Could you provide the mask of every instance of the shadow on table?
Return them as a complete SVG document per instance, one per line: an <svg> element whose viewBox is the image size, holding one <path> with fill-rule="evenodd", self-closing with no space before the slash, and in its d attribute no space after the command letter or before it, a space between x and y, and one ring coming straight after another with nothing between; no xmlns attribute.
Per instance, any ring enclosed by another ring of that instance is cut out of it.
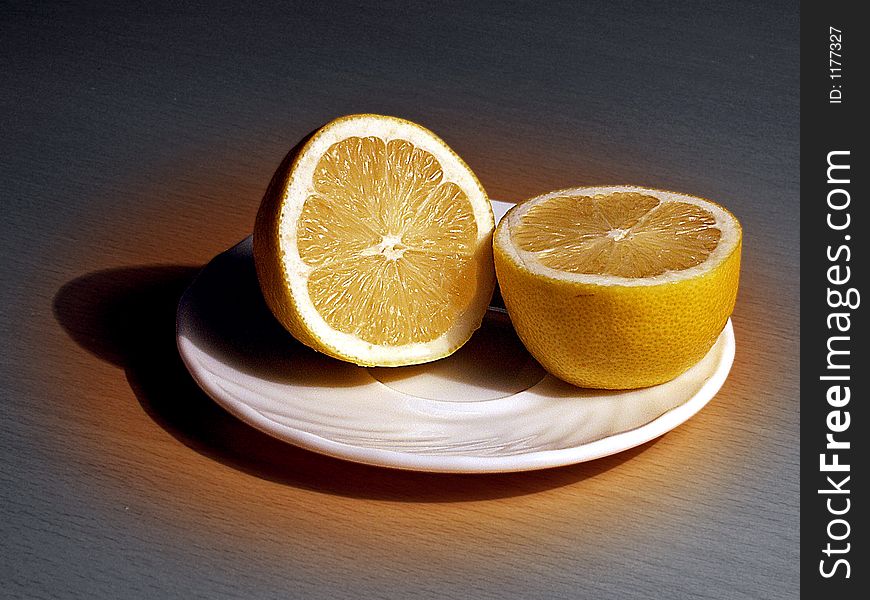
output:
<svg viewBox="0 0 870 600"><path fill-rule="evenodd" d="M654 441L614 456L562 468L522 473L477 475L433 474L393 470L351 463L310 452L275 439L233 417L202 392L186 370L177 351L175 337L176 308L181 295L199 270L188 266L145 266L106 270L87 274L65 284L54 297L55 318L77 344L102 359L123 368L129 383L143 409L157 423L184 444L202 454L247 473L284 484L343 496L415 502L446 502L504 497L532 493L593 477L645 451ZM243 349L247 341L259 348L280 347L298 343L274 321L260 295L252 263L238 271L239 281L227 281L222 293L229 305L223 309L245 318L217 320L222 335L236 340Z"/></svg>

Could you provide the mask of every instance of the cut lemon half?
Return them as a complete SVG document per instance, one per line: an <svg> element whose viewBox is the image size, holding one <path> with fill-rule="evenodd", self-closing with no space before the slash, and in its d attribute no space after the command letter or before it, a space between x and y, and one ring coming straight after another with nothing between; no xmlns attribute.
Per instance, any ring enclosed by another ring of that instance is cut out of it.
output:
<svg viewBox="0 0 870 600"><path fill-rule="evenodd" d="M689 195L631 186L569 188L537 197L513 207L500 222L494 237L494 260L501 292L513 325L529 351L551 373L568 382L583 387L621 389L644 387L669 381L699 361L713 345L733 310L737 293L742 233L738 220L716 203Z"/></svg>
<svg viewBox="0 0 870 600"><path fill-rule="evenodd" d="M255 264L265 300L275 316L299 341L327 355L364 366L395 366L422 363L447 356L463 345L480 325L495 286L491 244L494 221L490 200L470 168L440 139L424 127L402 119L376 115L350 115L328 123L292 151L277 172L258 212L253 239Z"/></svg>

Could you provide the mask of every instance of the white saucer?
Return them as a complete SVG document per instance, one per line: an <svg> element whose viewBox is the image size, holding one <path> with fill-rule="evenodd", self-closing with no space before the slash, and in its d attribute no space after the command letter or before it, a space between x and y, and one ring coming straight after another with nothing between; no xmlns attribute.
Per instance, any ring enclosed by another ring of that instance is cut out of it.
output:
<svg viewBox="0 0 870 600"><path fill-rule="evenodd" d="M357 462L394 468L443 472L505 472L548 468L586 461L623 451L658 437L692 417L718 392L730 370L736 350L731 320L707 356L676 380L650 388L620 392L576 388L546 374L524 349L504 316L492 311L472 340L451 357L429 364L410 367L367 369L322 356L295 341L272 317L262 299L254 271L250 237L209 262L184 294L177 311L177 342L181 358L201 388L237 418L277 438L310 450ZM499 218L510 205L493 202Z"/></svg>

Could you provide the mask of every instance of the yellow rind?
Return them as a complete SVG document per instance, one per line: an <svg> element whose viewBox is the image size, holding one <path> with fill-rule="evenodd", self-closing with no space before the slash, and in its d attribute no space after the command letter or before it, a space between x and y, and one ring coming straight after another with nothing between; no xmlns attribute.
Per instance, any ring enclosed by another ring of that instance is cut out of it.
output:
<svg viewBox="0 0 870 600"><path fill-rule="evenodd" d="M465 168L489 207L489 202L485 190L469 167L447 144L431 131L415 123L395 117L371 114L355 114L338 118L309 134L288 153L273 177L262 201L256 217L253 235L253 253L257 275L266 304L277 320L300 342L317 351L337 359L363 366L401 366L432 361L451 355L469 340L473 333L481 326L488 302L484 303L465 334L440 352L431 352L422 359L402 357L399 352L394 359L369 360L366 356L348 353L314 334L287 283L288 279L280 236L280 226L288 190L295 182L294 178L297 165L310 147L334 126L352 120L375 119L392 121L412 126L433 139ZM496 284L491 262L491 233L494 226L494 218L490 207L489 242L481 246L486 256L478 256L478 284L489 288L481 291L488 301Z"/></svg>
<svg viewBox="0 0 870 600"><path fill-rule="evenodd" d="M292 178L293 168L297 160L317 131L307 136L288 153L275 173L260 205L255 221L253 236L253 253L256 272L265 301L270 310L276 318L297 340L310 347L314 347L315 342L308 334L296 302L286 284L286 275L279 233L279 223L287 188Z"/></svg>
<svg viewBox="0 0 870 600"><path fill-rule="evenodd" d="M547 371L565 381L581 387L604 389L632 389L664 383L676 377L703 358L719 336L734 308L738 286L742 237L737 219L738 239L731 252L709 270L693 278L654 285L602 285L559 279L532 272L501 247L501 229L507 226L509 213L499 224L494 239L494 262L501 293L512 322L525 346Z"/></svg>

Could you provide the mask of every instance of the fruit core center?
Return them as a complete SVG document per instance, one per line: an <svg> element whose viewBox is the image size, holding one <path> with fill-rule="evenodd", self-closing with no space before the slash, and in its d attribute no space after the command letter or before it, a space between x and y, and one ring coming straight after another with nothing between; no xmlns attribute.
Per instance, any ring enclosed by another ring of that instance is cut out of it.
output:
<svg viewBox="0 0 870 600"><path fill-rule="evenodd" d="M607 233L608 237L614 241L621 241L629 235L629 230L621 228L614 228Z"/></svg>
<svg viewBox="0 0 870 600"><path fill-rule="evenodd" d="M383 236L380 242L362 251L360 255L369 256L382 255L385 259L394 261L400 259L408 247L401 242L401 235L388 235Z"/></svg>

